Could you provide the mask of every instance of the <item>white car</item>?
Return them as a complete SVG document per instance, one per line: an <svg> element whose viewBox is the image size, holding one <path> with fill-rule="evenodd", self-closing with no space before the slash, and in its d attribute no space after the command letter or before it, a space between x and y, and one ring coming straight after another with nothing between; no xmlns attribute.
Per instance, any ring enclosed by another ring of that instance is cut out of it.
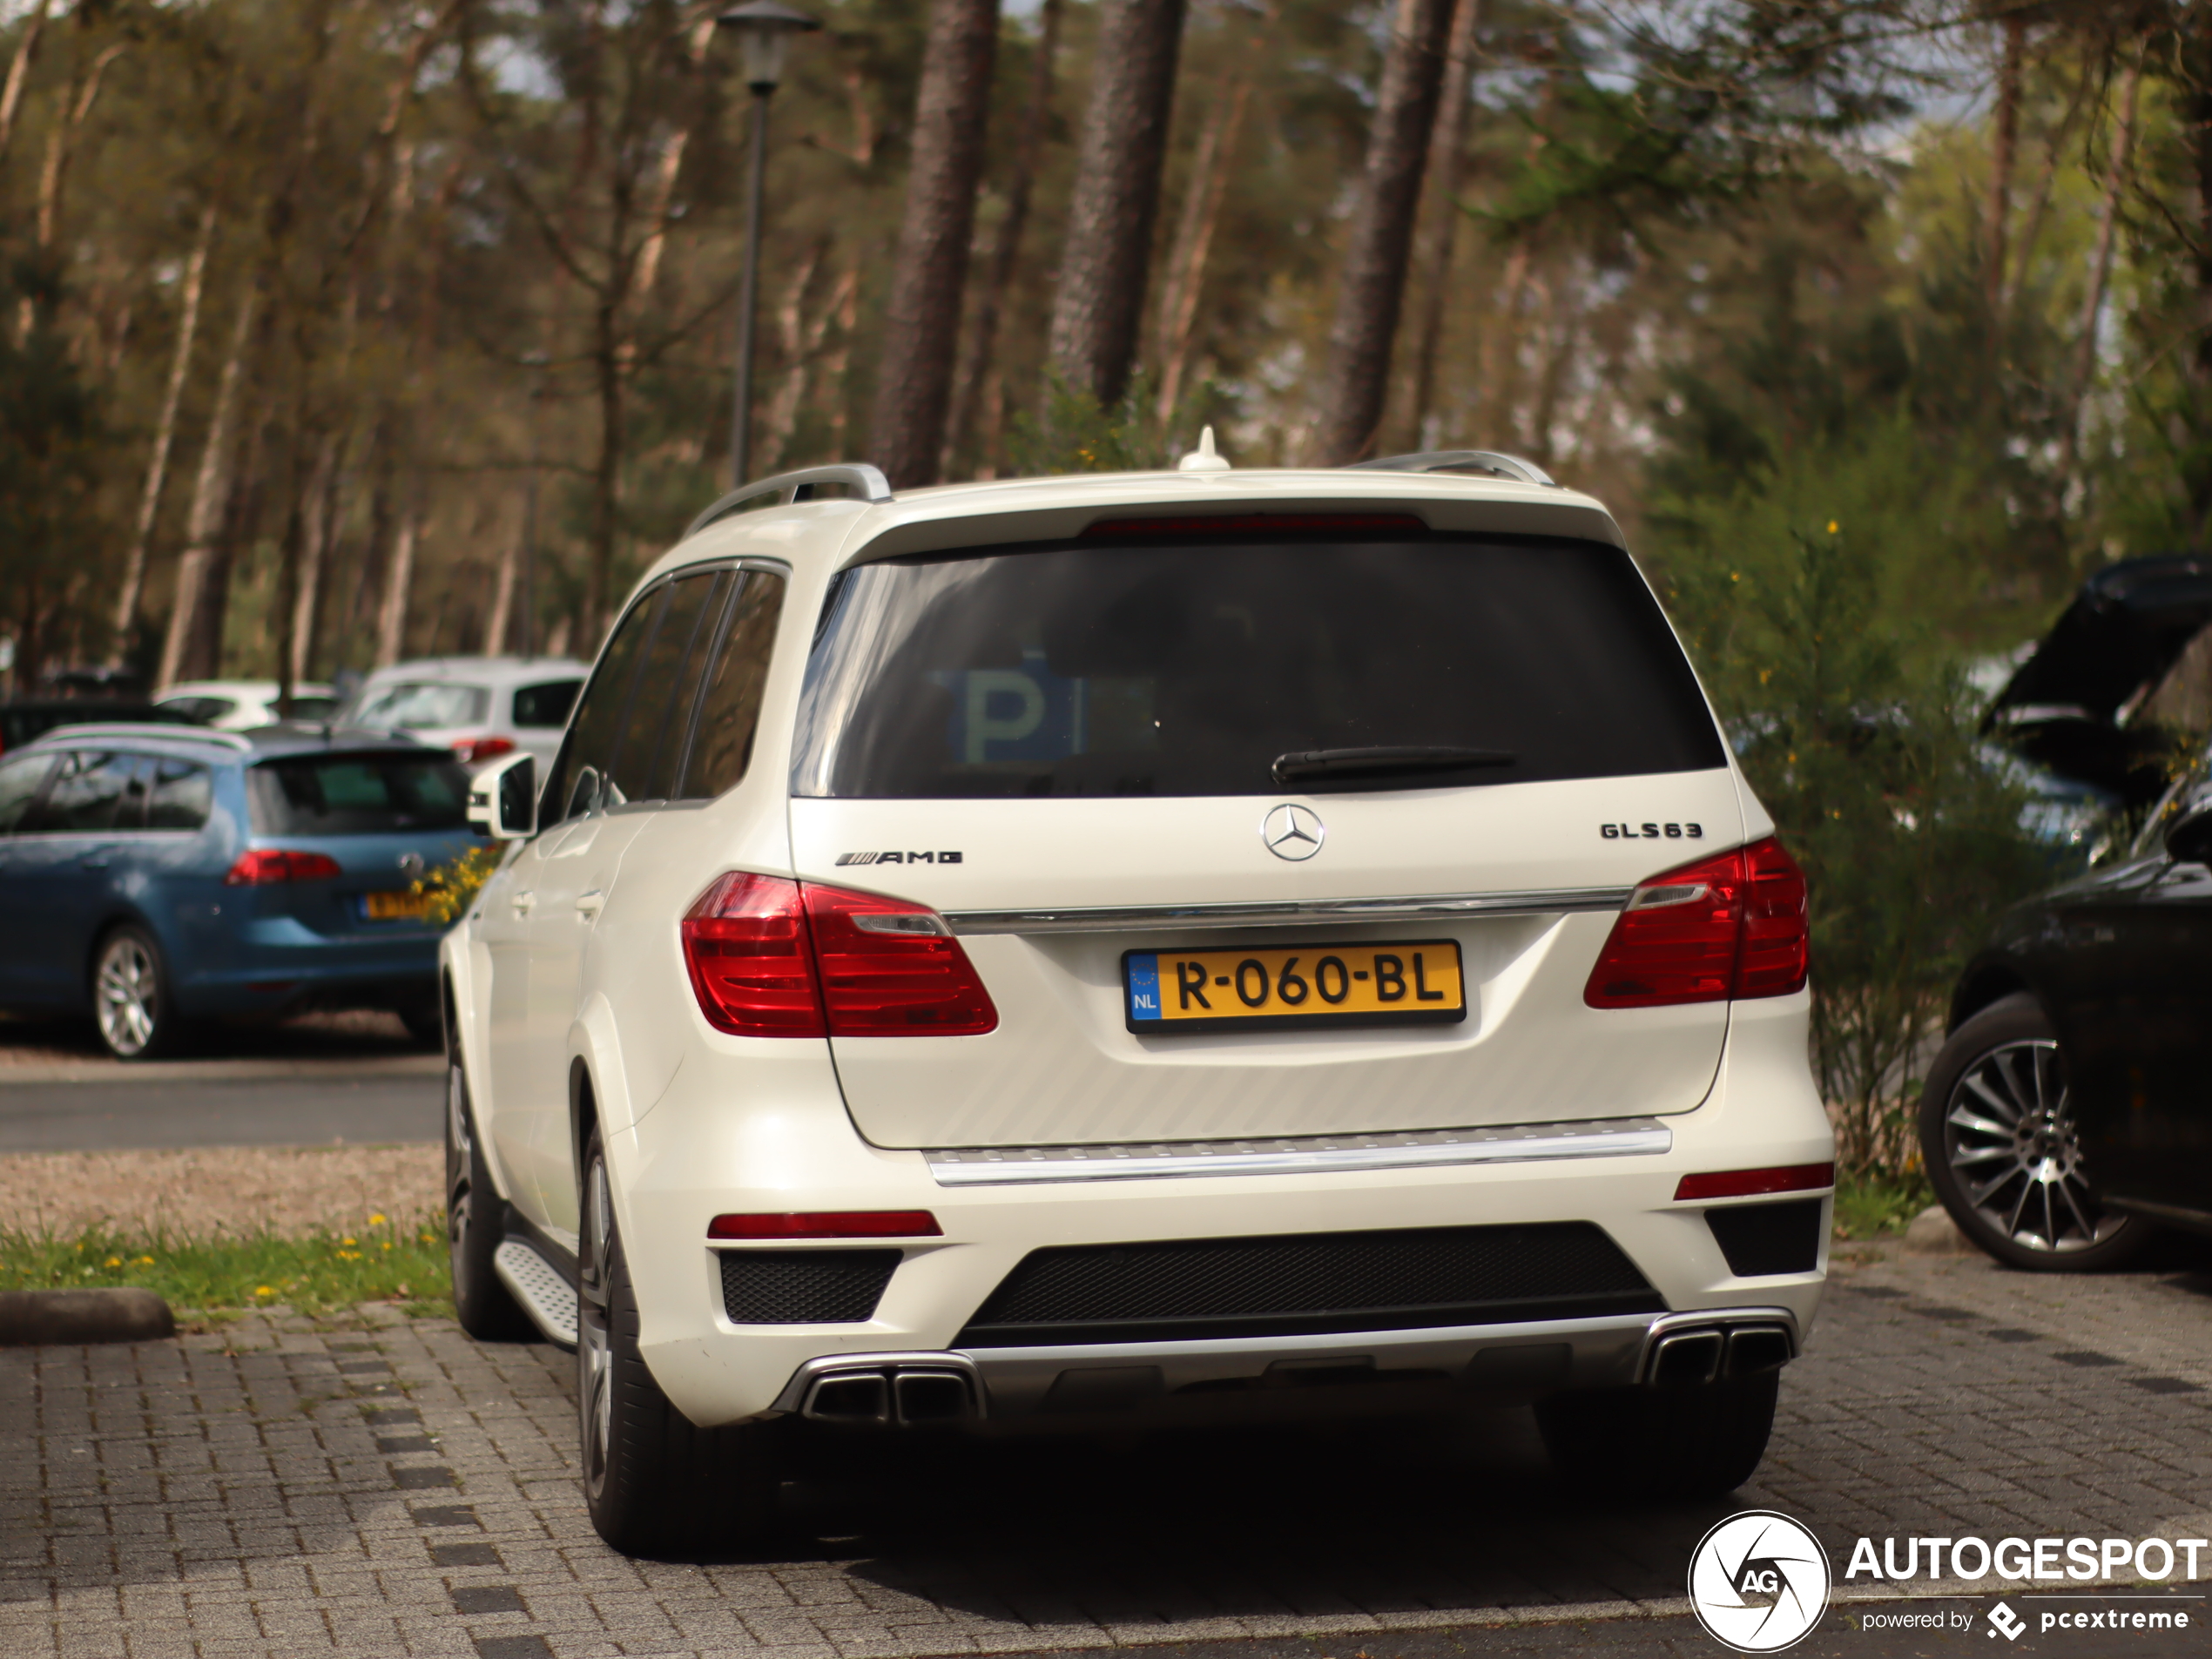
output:
<svg viewBox="0 0 2212 1659"><path fill-rule="evenodd" d="M1717 1493L1750 1476L1824 1281L1834 1164L1831 1127L1808 1070L1805 883L1734 763L1684 654L1604 507L1507 459L1446 455L1341 471L1197 471L1015 481L891 494L872 468L815 469L718 502L644 577L612 632L543 787L519 757L478 774L471 813L513 848L447 941L450 1248L461 1322L481 1338L540 1332L577 1348L586 1501L602 1537L633 1554L693 1549L766 1525L778 1483L822 1436L961 1429L991 1434L1532 1401L1554 1457L1575 1474L1642 1493Z"/></svg>
<svg viewBox="0 0 2212 1659"><path fill-rule="evenodd" d="M450 748L465 765L475 765L516 752L531 755L541 768L551 764L588 665L562 658L451 657L415 660L374 671L351 698L341 717L344 724L362 729L396 732L434 745Z"/></svg>
<svg viewBox="0 0 2212 1659"><path fill-rule="evenodd" d="M156 706L177 711L195 724L218 730L246 731L278 723L281 718L278 711L280 686L274 680L212 680L178 683L161 694ZM293 687L292 719L313 722L334 717L340 703L332 685L302 681Z"/></svg>

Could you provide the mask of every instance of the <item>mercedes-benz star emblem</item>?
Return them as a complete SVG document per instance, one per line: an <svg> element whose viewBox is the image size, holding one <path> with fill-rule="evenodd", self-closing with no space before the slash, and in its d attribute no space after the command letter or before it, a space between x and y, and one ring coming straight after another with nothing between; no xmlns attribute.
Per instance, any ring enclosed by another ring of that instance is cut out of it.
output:
<svg viewBox="0 0 2212 1659"><path fill-rule="evenodd" d="M411 879L420 878L424 869L424 860L419 853L408 852L400 855L397 861L398 867L401 874Z"/></svg>
<svg viewBox="0 0 2212 1659"><path fill-rule="evenodd" d="M1314 812L1304 806L1285 803L1271 808L1260 826L1264 843L1271 853L1285 860L1300 861L1309 859L1319 852L1325 836L1325 827Z"/></svg>

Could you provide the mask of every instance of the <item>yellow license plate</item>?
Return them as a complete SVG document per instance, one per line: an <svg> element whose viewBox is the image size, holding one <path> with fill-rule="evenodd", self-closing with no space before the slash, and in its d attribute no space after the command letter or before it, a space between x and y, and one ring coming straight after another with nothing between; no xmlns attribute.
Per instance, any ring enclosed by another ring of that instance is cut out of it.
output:
<svg viewBox="0 0 2212 1659"><path fill-rule="evenodd" d="M428 895L404 891L369 892L363 896L363 914L368 921L425 920L428 914Z"/></svg>
<svg viewBox="0 0 2212 1659"><path fill-rule="evenodd" d="M1182 952L1130 952L1123 956L1126 1024L1130 1031L1152 1035L1260 1028L1284 1029L1461 1022L1467 1014L1459 947L1454 941L1431 940L1410 942L1269 948L1215 948Z"/></svg>

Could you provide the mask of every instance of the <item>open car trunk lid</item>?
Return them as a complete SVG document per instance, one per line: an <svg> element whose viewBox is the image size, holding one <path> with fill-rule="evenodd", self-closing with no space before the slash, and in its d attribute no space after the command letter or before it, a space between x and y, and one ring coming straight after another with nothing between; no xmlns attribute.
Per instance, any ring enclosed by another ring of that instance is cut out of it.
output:
<svg viewBox="0 0 2212 1659"><path fill-rule="evenodd" d="M1739 798L1709 710L1656 604L1622 550L1593 543L1433 536L1414 530L1110 541L891 561L845 572L830 600L810 667L790 804L796 869L802 880L914 900L945 914L992 995L999 1023L981 1036L833 1038L838 1072L856 1126L873 1143L900 1147L1040 1146L1351 1135L1635 1116L1693 1109L1710 1090L1727 1028L1726 1003L1597 1010L1582 990L1615 915L1636 881L1743 840Z"/></svg>

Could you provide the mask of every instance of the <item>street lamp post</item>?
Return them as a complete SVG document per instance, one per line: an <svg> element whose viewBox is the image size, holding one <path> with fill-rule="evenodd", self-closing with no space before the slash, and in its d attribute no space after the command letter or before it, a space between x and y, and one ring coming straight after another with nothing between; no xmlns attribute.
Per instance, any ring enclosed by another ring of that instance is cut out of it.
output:
<svg viewBox="0 0 2212 1659"><path fill-rule="evenodd" d="M772 0L750 0L718 17L718 24L738 33L743 51L745 79L754 98L744 261L739 300L737 367L731 444L732 488L747 482L759 265L769 102L780 80L791 35L820 29L819 21Z"/></svg>

